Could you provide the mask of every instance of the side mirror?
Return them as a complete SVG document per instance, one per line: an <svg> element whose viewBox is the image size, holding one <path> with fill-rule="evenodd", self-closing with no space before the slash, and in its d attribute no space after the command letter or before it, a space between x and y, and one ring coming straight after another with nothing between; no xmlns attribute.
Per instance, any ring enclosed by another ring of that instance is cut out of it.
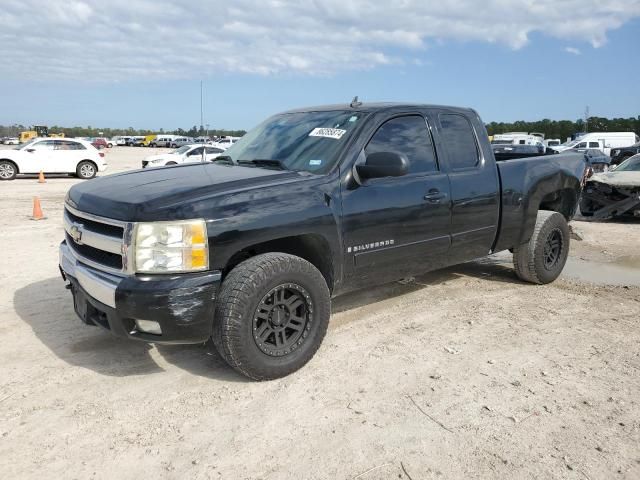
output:
<svg viewBox="0 0 640 480"><path fill-rule="evenodd" d="M356 165L356 169L359 176L363 179L368 179L386 177L396 177L405 175L408 171L408 161L405 156L395 152L375 152L367 156L365 164Z"/></svg>

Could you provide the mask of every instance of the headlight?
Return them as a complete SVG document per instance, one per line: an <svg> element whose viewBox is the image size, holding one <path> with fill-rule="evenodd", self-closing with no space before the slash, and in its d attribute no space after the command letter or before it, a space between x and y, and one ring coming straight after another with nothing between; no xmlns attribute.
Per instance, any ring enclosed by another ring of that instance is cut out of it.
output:
<svg viewBox="0 0 640 480"><path fill-rule="evenodd" d="M208 268L208 242L206 232L206 225L204 220L187 220L189 221L141 223L137 225L135 235L135 263L136 271L142 273L159 273L200 271Z"/></svg>

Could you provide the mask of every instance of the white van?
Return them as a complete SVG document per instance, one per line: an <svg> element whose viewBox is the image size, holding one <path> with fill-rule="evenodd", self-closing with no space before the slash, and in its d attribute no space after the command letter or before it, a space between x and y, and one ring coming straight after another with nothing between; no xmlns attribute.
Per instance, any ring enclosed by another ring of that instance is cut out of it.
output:
<svg viewBox="0 0 640 480"><path fill-rule="evenodd" d="M177 135L161 134L163 135L157 135L156 138L149 143L149 147L164 147L168 148L171 147L175 139L180 137Z"/></svg>
<svg viewBox="0 0 640 480"><path fill-rule="evenodd" d="M592 133L587 133L579 138L570 142L565 143L558 146L552 147L555 151L561 152L570 149L582 149L597 148L607 155L610 155L612 148L626 147L638 142L640 139L634 132L594 132Z"/></svg>
<svg viewBox="0 0 640 480"><path fill-rule="evenodd" d="M193 139L189 137L176 137L170 144L171 148L178 148L185 145L189 145L194 143Z"/></svg>

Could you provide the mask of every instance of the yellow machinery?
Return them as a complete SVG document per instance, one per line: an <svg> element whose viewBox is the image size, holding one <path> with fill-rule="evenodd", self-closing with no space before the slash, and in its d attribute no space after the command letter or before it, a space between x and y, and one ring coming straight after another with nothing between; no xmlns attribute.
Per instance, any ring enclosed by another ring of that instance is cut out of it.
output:
<svg viewBox="0 0 640 480"><path fill-rule="evenodd" d="M157 135L153 134L151 135L149 135L145 136L145 137L142 144L144 145L142 146L148 147L151 142L156 139Z"/></svg>
<svg viewBox="0 0 640 480"><path fill-rule="evenodd" d="M54 133L48 134L48 126L38 125L34 125L32 130L20 132L19 137L19 143L25 143L33 139L38 137L61 138L65 137L65 133Z"/></svg>

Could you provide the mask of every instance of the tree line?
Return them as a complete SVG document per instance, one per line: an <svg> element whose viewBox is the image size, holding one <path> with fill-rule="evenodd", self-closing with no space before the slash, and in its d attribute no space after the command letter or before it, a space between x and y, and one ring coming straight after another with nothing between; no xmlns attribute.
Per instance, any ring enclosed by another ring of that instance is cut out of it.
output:
<svg viewBox="0 0 640 480"><path fill-rule="evenodd" d="M530 122L526 121L506 122L490 122L486 126L489 135L515 131L544 133L546 138L559 138L562 142L576 133L581 132L632 131L640 134L640 115L637 117L608 119L603 117L589 117L587 123L582 118L575 121L546 119ZM63 127L54 125L49 127L49 133L63 133L69 137L104 137L161 134L173 134L192 137L203 136L207 134L211 136L241 136L245 134L245 130L211 129L207 131L202 127L193 126L188 131L181 128L174 130L167 130L161 129L157 131L145 129L135 129L131 127L124 129L84 127ZM15 137L22 131L31 129L23 125L0 126L0 137Z"/></svg>
<svg viewBox="0 0 640 480"><path fill-rule="evenodd" d="M562 120L559 121L547 119L532 122L518 121L512 123L498 122L492 122L486 125L487 131L489 135L493 135L501 133L518 131L519 132L535 132L544 133L546 138L558 138L563 142L576 133L583 132L610 132L614 131L621 132L626 131L640 133L640 114L638 117L622 118L615 118L611 119L600 117L589 117L586 123L582 118L576 121Z"/></svg>
<svg viewBox="0 0 640 480"><path fill-rule="evenodd" d="M64 133L66 137L105 137L110 138L116 136L136 136L156 134L172 134L184 136L195 137L207 135L220 137L223 136L241 136L245 134L246 130L208 129L194 126L187 130L180 128L173 130L165 130L161 128L157 131L145 129L135 129L131 127L125 129L121 128L98 128L90 126L84 127L63 127L54 125L48 127L48 133ZM17 137L21 131L28 131L33 127L15 124L7 126L0 125L0 137Z"/></svg>

